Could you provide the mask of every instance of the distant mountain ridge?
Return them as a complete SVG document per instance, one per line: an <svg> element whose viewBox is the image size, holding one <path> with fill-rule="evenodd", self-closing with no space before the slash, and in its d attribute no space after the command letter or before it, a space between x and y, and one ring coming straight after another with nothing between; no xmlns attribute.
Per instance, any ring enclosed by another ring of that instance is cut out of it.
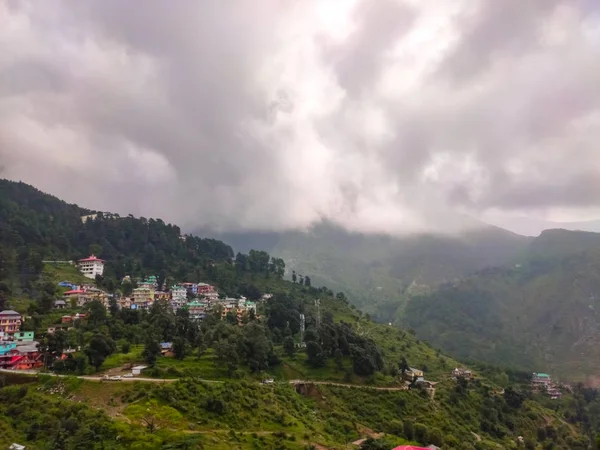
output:
<svg viewBox="0 0 600 450"><path fill-rule="evenodd" d="M397 308L403 305L408 295L416 289L432 288L438 284L466 276L486 267L500 265L515 259L532 238L520 236L500 228L484 224L480 227L452 235L427 234L404 236L351 232L330 223L323 222L312 227L307 231L228 233L218 233L203 229L196 234L212 236L230 243L236 251L244 252L251 248L260 248L285 260L287 269L310 276L313 284L326 286L346 292L353 303L380 321L389 321L395 316Z"/></svg>
<svg viewBox="0 0 600 450"><path fill-rule="evenodd" d="M458 358L481 360L497 364L508 364L527 369L552 371L573 378L583 379L600 375L600 233L559 230L547 230L528 245L521 254L520 261L510 265L485 270L454 283L449 283L428 294L412 298L398 317L396 322L414 328L419 337L426 339Z"/></svg>

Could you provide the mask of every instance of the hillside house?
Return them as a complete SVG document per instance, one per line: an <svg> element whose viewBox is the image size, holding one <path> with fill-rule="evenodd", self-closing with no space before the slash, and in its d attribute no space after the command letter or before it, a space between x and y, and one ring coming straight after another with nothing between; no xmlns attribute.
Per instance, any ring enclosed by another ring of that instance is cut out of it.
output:
<svg viewBox="0 0 600 450"><path fill-rule="evenodd" d="M452 377L457 378L461 377L467 379L471 379L472 377L472 371L464 368L455 368L452 372Z"/></svg>
<svg viewBox="0 0 600 450"><path fill-rule="evenodd" d="M139 287L134 289L133 288L132 296L131 309L147 309L151 307L154 302L154 298L155 292L153 288L147 287Z"/></svg>
<svg viewBox="0 0 600 450"><path fill-rule="evenodd" d="M181 302L187 302L187 291L185 287L179 285L175 285L171 287L171 299L172 301Z"/></svg>
<svg viewBox="0 0 600 450"><path fill-rule="evenodd" d="M533 387L535 388L539 387L543 387L544 388L551 384L551 379L549 375L544 373L533 373L531 382Z"/></svg>
<svg viewBox="0 0 600 450"><path fill-rule="evenodd" d="M1 332L7 335L11 335L20 330L20 327L22 323L22 316L17 312L13 310L4 310L0 312L0 332Z"/></svg>
<svg viewBox="0 0 600 450"><path fill-rule="evenodd" d="M12 370L31 370L42 366L41 354L38 349L38 343L34 341L35 342L20 343L0 344L0 368Z"/></svg>
<svg viewBox="0 0 600 450"><path fill-rule="evenodd" d="M182 287L186 289L186 291L190 291L193 295L198 295L198 284L196 283L185 282L187 283L182 283Z"/></svg>
<svg viewBox="0 0 600 450"><path fill-rule="evenodd" d="M415 368L409 367L405 372L403 375L404 380L412 382L415 378L416 377L421 379L424 375L423 371Z"/></svg>
<svg viewBox="0 0 600 450"><path fill-rule="evenodd" d="M198 283L196 289L196 293L199 295L204 295L206 294L215 292L215 287L209 284L205 283Z"/></svg>
<svg viewBox="0 0 600 450"><path fill-rule="evenodd" d="M34 341L34 332L32 331L21 331L14 333L12 336L12 341L17 342L29 342L29 343Z"/></svg>
<svg viewBox="0 0 600 450"><path fill-rule="evenodd" d="M190 318L194 320L202 320L206 317L207 311L207 303L199 301L193 301L189 303L188 302L187 306Z"/></svg>
<svg viewBox="0 0 600 450"><path fill-rule="evenodd" d="M77 266L81 273L86 277L91 279L95 279L97 275L103 275L105 261L96 257L93 253L92 255L87 258L81 259L77 261Z"/></svg>
<svg viewBox="0 0 600 450"><path fill-rule="evenodd" d="M66 308L67 304L65 300L56 300L54 303L54 308L57 309L62 309Z"/></svg>
<svg viewBox="0 0 600 450"><path fill-rule="evenodd" d="M138 283L138 287L143 288L149 288L155 291L158 287L158 281L157 277L152 275L142 280Z"/></svg>

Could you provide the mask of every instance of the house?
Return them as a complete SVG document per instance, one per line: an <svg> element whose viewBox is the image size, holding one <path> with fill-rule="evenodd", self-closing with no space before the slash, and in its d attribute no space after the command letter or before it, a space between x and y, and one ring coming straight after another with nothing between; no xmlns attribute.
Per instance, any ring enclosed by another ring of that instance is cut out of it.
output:
<svg viewBox="0 0 600 450"><path fill-rule="evenodd" d="M137 376L139 376L144 369L148 367L147 366L139 365L141 366L136 366L132 367L132 375Z"/></svg>
<svg viewBox="0 0 600 450"><path fill-rule="evenodd" d="M33 342L34 340L34 332L32 331L21 331L14 333L12 336L12 340L15 342Z"/></svg>
<svg viewBox="0 0 600 450"><path fill-rule="evenodd" d="M415 368L409 367L404 373L402 377L403 377L404 380L409 381L413 381L415 377L419 378L420 377L422 378L424 375L423 371Z"/></svg>
<svg viewBox="0 0 600 450"><path fill-rule="evenodd" d="M59 309L64 309L66 306L66 301L64 300L56 300L54 303L54 308Z"/></svg>
<svg viewBox="0 0 600 450"><path fill-rule="evenodd" d="M143 288L148 288L154 290L158 289L158 280L156 276L152 275L142 280L138 283L138 287Z"/></svg>
<svg viewBox="0 0 600 450"><path fill-rule="evenodd" d="M178 285L173 285L171 288L171 297L172 301L181 302L186 302L187 300L187 290L185 287Z"/></svg>
<svg viewBox="0 0 600 450"><path fill-rule="evenodd" d="M148 287L138 287L133 290L132 295L131 309L138 309L142 310L150 308L154 302L155 296L155 292L154 288Z"/></svg>
<svg viewBox="0 0 600 450"><path fill-rule="evenodd" d="M117 301L118 306L122 309L130 309L131 307L132 301L131 297L120 297Z"/></svg>
<svg viewBox="0 0 600 450"><path fill-rule="evenodd" d="M199 295L204 295L206 294L215 292L215 288L211 285L206 283L198 283L196 289L196 293Z"/></svg>
<svg viewBox="0 0 600 450"><path fill-rule="evenodd" d="M38 349L38 342L23 343L0 344L0 368L12 370L31 370L42 366L41 354Z"/></svg>
<svg viewBox="0 0 600 450"><path fill-rule="evenodd" d="M73 322L73 317L69 315L64 315L63 317L62 315L61 322L63 324L69 324Z"/></svg>
<svg viewBox="0 0 600 450"><path fill-rule="evenodd" d="M16 443L12 443L8 448L8 450L24 450L27 448L24 446Z"/></svg>
<svg viewBox="0 0 600 450"><path fill-rule="evenodd" d="M471 379L472 377L472 371L468 370L464 368L456 368L452 371L452 375L454 378L463 377L461 378Z"/></svg>
<svg viewBox="0 0 600 450"><path fill-rule="evenodd" d="M531 382L533 387L545 387L551 384L551 379L549 375L545 373L533 373Z"/></svg>
<svg viewBox="0 0 600 450"><path fill-rule="evenodd" d="M0 312L0 332L10 335L18 331L22 323L22 316L17 312L13 310L5 310Z"/></svg>
<svg viewBox="0 0 600 450"><path fill-rule="evenodd" d="M207 303L195 300L187 304L188 311L189 313L190 319L197 320L202 320L206 317Z"/></svg>
<svg viewBox="0 0 600 450"><path fill-rule="evenodd" d="M92 255L87 258L82 259L78 260L77 264L78 268L84 276L88 278L95 279L97 275L103 275L105 261L96 257L93 253Z"/></svg>
<svg viewBox="0 0 600 450"><path fill-rule="evenodd" d="M161 291L156 291L155 294L155 301L169 301L171 300L171 296L169 292Z"/></svg>
<svg viewBox="0 0 600 450"><path fill-rule="evenodd" d="M172 356L173 354L173 346L172 342L163 342L161 343L160 344L161 350L161 354L164 356Z"/></svg>

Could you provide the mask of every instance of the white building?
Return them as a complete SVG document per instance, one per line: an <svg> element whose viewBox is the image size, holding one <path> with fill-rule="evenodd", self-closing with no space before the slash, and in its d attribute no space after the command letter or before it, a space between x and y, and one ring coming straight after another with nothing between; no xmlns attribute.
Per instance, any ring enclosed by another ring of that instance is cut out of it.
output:
<svg viewBox="0 0 600 450"><path fill-rule="evenodd" d="M78 268L82 273L82 274L88 278L94 279L98 275L103 275L105 261L98 258L93 254L89 257L84 259L79 260L77 264Z"/></svg>
<svg viewBox="0 0 600 450"><path fill-rule="evenodd" d="M171 289L171 296L173 301L180 302L187 302L187 291L185 287L178 285L174 285Z"/></svg>

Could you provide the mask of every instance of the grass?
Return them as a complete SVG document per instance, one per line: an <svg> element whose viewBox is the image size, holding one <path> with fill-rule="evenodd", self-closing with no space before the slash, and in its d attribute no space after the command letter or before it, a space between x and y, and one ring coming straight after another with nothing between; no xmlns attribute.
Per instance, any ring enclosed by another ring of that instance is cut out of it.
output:
<svg viewBox="0 0 600 450"><path fill-rule="evenodd" d="M44 264L43 273L54 282L58 283L62 281L68 281L77 285L93 283L95 281L82 275L75 266L67 265L62 265Z"/></svg>

